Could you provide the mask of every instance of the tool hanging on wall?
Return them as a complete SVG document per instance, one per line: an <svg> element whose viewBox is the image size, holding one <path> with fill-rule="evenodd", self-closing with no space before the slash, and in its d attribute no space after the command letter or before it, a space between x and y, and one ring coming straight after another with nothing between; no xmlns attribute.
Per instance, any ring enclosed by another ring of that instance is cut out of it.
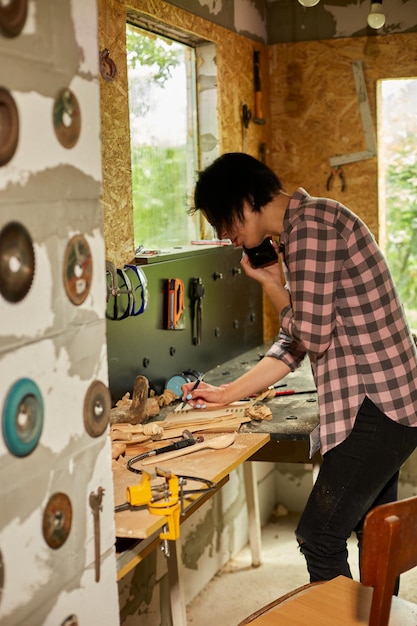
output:
<svg viewBox="0 0 417 626"><path fill-rule="evenodd" d="M242 107L242 113L243 135L243 152L247 152L247 136L249 124L252 118L252 112L249 108L247 104L243 104Z"/></svg>
<svg viewBox="0 0 417 626"><path fill-rule="evenodd" d="M101 554L101 539L100 518L100 514L103 509L102 501L105 491L103 487L99 486L96 492L90 492L89 499L89 504L93 515L94 531L94 541L95 563L95 581L100 582Z"/></svg>
<svg viewBox="0 0 417 626"><path fill-rule="evenodd" d="M203 311L202 308L202 300L205 294L205 290L201 277L195 277L190 279L190 288L191 310L192 332L192 341L193 345L198 345L201 343Z"/></svg>
<svg viewBox="0 0 417 626"><path fill-rule="evenodd" d="M95 380L90 385L84 397L83 412L84 425L87 432L91 437L98 437L104 433L109 422L111 407L111 397L110 392L107 386L99 380Z"/></svg>
<svg viewBox="0 0 417 626"><path fill-rule="evenodd" d="M129 277L133 293L133 300L132 309L130 315L137 316L143 313L147 308L149 299L149 295L146 276L143 269L136 265L132 264L124 264L124 270Z"/></svg>
<svg viewBox="0 0 417 626"><path fill-rule="evenodd" d="M183 281L179 278L167 279L167 329L172 330L181 330L185 329L185 308L184 293L185 289Z"/></svg>
<svg viewBox="0 0 417 626"><path fill-rule="evenodd" d="M20 34L26 22L28 10L28 0L14 0L7 2L0 2L0 32L9 37L15 37Z"/></svg>
<svg viewBox="0 0 417 626"><path fill-rule="evenodd" d="M78 100L73 92L67 88L62 88L56 96L53 109L53 124L56 137L62 146L67 149L73 148L76 144L79 138L81 130L81 112Z"/></svg>
<svg viewBox="0 0 417 626"><path fill-rule="evenodd" d="M367 149L366 151L336 156L329 159L330 167L335 168L345 164L369 159L376 156L376 145L375 136L369 104L361 60L352 61L352 67L362 123Z"/></svg>
<svg viewBox="0 0 417 626"><path fill-rule="evenodd" d="M4 403L2 414L2 428L4 440L8 448L12 454L18 457L23 457L29 455L37 446L42 433L44 420L44 405L42 396L39 388L35 382L28 378L21 378L15 382L9 390Z"/></svg>
<svg viewBox="0 0 417 626"><path fill-rule="evenodd" d="M44 538L49 547L55 550L61 547L66 541L70 532L72 524L72 505L70 499L66 493L57 492L51 496L45 508L43 516L42 529Z"/></svg>
<svg viewBox="0 0 417 626"><path fill-rule="evenodd" d="M335 166L337 167L332 168L331 173L328 178L326 184L326 188L328 191L332 189L333 185L333 179L338 178L340 182L340 189L342 192L344 191L346 186L344 174L342 170L339 166Z"/></svg>
<svg viewBox="0 0 417 626"><path fill-rule="evenodd" d="M103 49L99 54L99 64L101 76L108 82L113 82L118 74L118 70L116 65L114 61L110 57L110 51L107 49Z"/></svg>
<svg viewBox="0 0 417 626"><path fill-rule="evenodd" d="M65 290L70 301L77 306L83 303L89 294L92 282L93 274L93 261L91 251L87 241L83 235L77 234L71 238L66 247L63 263L63 278Z"/></svg>
<svg viewBox="0 0 417 626"><path fill-rule="evenodd" d="M18 222L10 222L4 226L0 233L0 293L9 303L16 303L23 299L31 288L35 270L35 254L31 237L24 225Z"/></svg>
<svg viewBox="0 0 417 626"><path fill-rule="evenodd" d="M133 298L133 289L129 278L127 274L124 270L115 267L110 261L106 261L107 304L106 311L106 318L112 320L122 320L128 317L132 312L134 303Z"/></svg>
<svg viewBox="0 0 417 626"><path fill-rule="evenodd" d="M131 264L125 264L123 269L117 268L110 261L106 261L107 304L106 311L106 318L113 320L121 320L131 316L137 316L146 311L149 299L149 295L146 276L143 270L138 266Z"/></svg>
<svg viewBox="0 0 417 626"><path fill-rule="evenodd" d="M254 120L253 118L254 123L261 125L265 124L265 119L263 118L262 99L262 94L260 74L260 52L255 50L253 54L254 66L254 79L255 101Z"/></svg>
<svg viewBox="0 0 417 626"><path fill-rule="evenodd" d="M1 113L0 142L0 166L2 166L9 162L15 153L18 144L19 132L19 116L16 103L11 93L3 87L0 87L0 109Z"/></svg>

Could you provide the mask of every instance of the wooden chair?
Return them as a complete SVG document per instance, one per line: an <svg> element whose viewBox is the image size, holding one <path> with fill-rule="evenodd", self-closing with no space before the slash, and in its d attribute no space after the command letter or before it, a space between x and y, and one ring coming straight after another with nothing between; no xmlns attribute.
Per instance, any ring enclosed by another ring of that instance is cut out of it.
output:
<svg viewBox="0 0 417 626"><path fill-rule="evenodd" d="M250 624L254 626L352 626L364 625L377 626L417 626L417 604L411 603L393 596L396 579L399 575L417 566L417 496L379 506L370 511L364 521L361 572L361 583L342 576L330 581L305 585L277 599L254 613L241 622L238 626Z"/></svg>

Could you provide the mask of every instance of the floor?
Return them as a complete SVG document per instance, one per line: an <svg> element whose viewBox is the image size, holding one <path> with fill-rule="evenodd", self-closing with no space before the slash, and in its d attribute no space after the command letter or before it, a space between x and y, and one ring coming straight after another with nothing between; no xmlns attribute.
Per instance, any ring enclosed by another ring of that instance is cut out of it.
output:
<svg viewBox="0 0 417 626"><path fill-rule="evenodd" d="M192 626L236 626L242 619L274 599L297 587L309 582L303 556L298 552L294 537L294 531L299 515L278 511L278 515L274 515L269 522L262 530L262 546L263 564L258 568L252 568L250 551L248 545L221 570L203 590L187 607L187 625ZM417 569L403 575L401 579L400 596L417 603ZM349 540L350 565L354 579L358 579L358 564L356 542L354 537Z"/></svg>

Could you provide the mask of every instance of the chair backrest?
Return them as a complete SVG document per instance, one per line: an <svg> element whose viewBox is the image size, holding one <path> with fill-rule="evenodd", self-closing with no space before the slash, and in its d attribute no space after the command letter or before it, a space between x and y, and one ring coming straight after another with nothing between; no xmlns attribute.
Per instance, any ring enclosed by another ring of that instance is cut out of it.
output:
<svg viewBox="0 0 417 626"><path fill-rule="evenodd" d="M417 565L417 496L410 498L378 506L370 511L366 516L364 524L361 563L361 582L365 585L374 587L369 626L387 626L397 576Z"/></svg>

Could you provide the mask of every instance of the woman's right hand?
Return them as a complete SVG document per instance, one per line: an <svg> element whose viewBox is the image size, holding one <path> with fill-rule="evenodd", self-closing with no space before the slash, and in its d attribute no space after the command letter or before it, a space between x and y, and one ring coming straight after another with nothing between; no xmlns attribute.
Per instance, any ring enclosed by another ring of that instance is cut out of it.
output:
<svg viewBox="0 0 417 626"><path fill-rule="evenodd" d="M197 388L193 392L192 389L195 383L192 382L182 385L182 401L187 403L194 408L199 409L212 408L215 406L223 406L229 403L227 396L227 385L223 385L219 387L214 386L204 382L201 382Z"/></svg>

